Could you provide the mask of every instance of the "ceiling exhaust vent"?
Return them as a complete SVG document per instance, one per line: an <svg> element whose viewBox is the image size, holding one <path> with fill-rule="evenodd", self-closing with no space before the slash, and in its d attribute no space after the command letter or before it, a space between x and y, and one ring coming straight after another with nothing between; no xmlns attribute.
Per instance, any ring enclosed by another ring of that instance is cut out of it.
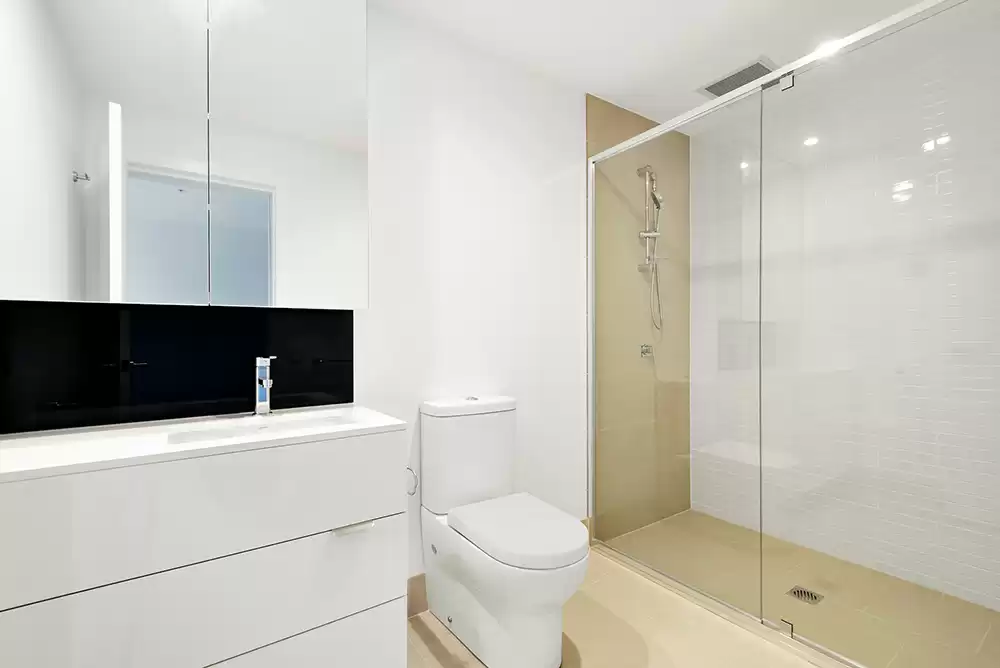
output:
<svg viewBox="0 0 1000 668"><path fill-rule="evenodd" d="M769 59L762 57L756 61L701 89L703 93L712 98L717 98L727 94L774 71L775 66Z"/></svg>

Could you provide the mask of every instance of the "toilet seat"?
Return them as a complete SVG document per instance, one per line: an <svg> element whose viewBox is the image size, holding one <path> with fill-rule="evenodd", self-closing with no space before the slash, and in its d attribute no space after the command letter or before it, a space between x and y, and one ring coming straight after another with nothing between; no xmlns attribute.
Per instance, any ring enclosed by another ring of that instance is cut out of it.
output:
<svg viewBox="0 0 1000 668"><path fill-rule="evenodd" d="M589 535L582 523L570 515L526 493L519 493L453 508L448 515L448 526L491 557L504 564L524 569L545 570L568 566L585 558L589 550Z"/></svg>

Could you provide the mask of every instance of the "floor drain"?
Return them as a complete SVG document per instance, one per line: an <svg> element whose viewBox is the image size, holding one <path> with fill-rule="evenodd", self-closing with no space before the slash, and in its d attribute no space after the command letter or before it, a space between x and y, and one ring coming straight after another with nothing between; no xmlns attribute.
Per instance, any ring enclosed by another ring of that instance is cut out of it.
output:
<svg viewBox="0 0 1000 668"><path fill-rule="evenodd" d="M824 598L824 596L818 593L797 585L787 592L788 595L798 600L811 605L818 605Z"/></svg>

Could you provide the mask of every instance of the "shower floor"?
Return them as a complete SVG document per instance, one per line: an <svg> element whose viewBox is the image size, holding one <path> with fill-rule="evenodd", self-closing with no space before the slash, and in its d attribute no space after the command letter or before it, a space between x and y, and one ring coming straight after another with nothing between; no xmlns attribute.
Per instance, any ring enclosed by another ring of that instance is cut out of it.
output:
<svg viewBox="0 0 1000 668"><path fill-rule="evenodd" d="M1000 613L874 570L857 565L765 535L740 527L691 509L605 542L620 552L672 578L745 611L776 622L783 619L793 623L796 634L871 668L1000 668ZM825 596L818 605L807 604L785 594L797 584Z"/></svg>

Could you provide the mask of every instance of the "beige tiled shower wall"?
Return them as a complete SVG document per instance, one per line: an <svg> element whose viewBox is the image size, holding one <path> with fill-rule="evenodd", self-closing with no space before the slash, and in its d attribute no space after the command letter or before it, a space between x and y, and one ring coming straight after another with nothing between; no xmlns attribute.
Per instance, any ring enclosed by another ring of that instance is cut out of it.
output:
<svg viewBox="0 0 1000 668"><path fill-rule="evenodd" d="M607 540L690 508L689 367L690 274L689 259L689 137L676 131L599 164L596 179L596 387L597 411L595 529L597 539ZM665 203L660 216L661 237L657 248L662 325L660 332L653 327L650 312L650 271L643 269L645 248L638 235L644 226L645 182L635 171L647 164L654 168ZM592 96L587 97L587 155L593 155L655 126L654 122ZM652 345L654 356L645 358L639 355L642 344Z"/></svg>

